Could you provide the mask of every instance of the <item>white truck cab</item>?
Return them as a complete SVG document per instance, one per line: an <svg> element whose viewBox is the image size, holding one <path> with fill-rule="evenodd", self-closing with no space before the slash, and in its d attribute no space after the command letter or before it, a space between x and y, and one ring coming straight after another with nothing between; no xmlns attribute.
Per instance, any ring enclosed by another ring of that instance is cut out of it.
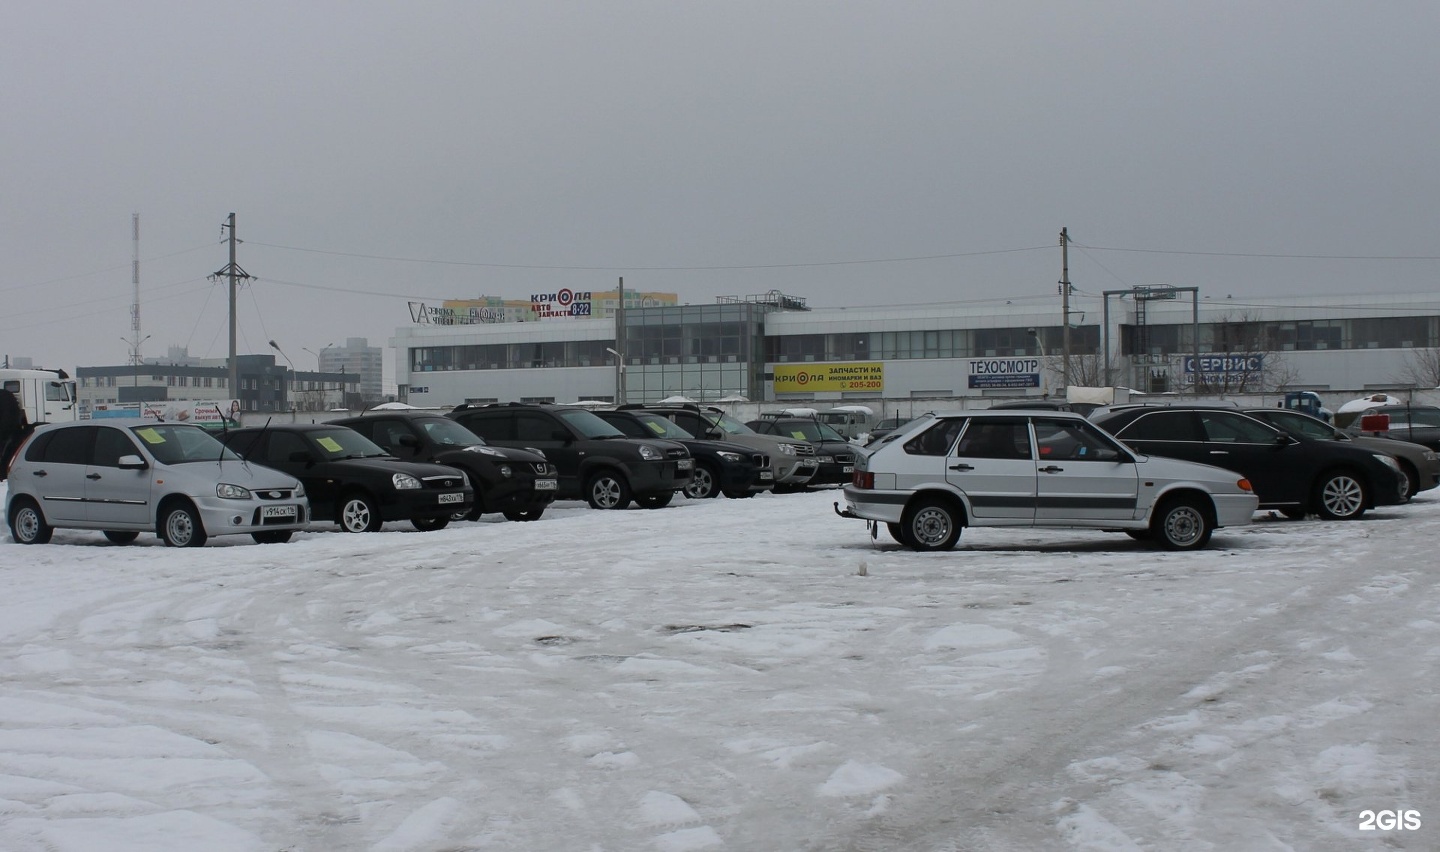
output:
<svg viewBox="0 0 1440 852"><path fill-rule="evenodd" d="M30 424L73 421L78 419L78 408L76 404L76 383L62 370L0 368L0 386L14 394Z"/></svg>

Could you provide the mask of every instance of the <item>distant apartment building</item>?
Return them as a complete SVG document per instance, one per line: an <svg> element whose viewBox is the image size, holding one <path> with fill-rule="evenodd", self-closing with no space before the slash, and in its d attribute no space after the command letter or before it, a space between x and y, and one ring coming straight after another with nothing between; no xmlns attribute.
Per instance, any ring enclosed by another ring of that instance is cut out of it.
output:
<svg viewBox="0 0 1440 852"><path fill-rule="evenodd" d="M329 345L318 351L318 363L320 372L327 375L336 374L358 377L359 394L364 401L371 404L384 400L383 375L384 356L382 347L368 345L368 339L363 337L348 338L343 346Z"/></svg>
<svg viewBox="0 0 1440 852"><path fill-rule="evenodd" d="M183 347L172 347L167 357L147 359L138 364L80 367L76 368L77 396L82 419L101 412L141 404L152 406L180 401L192 404L213 402L228 409L237 401L241 412L325 411L332 408L358 406L362 397L360 372L303 372L291 370L288 364L277 365L273 355L241 355L237 357L238 393L231 394L227 359L202 359L189 356Z"/></svg>

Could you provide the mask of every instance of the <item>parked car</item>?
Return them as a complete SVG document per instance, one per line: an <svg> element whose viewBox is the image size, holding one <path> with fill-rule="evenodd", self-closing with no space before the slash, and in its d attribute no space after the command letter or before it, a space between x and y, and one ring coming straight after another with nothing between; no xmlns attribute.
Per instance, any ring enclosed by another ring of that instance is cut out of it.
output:
<svg viewBox="0 0 1440 852"><path fill-rule="evenodd" d="M305 487L294 476L245 462L197 425L118 418L99 423L84 420L40 426L17 453L8 486L6 515L14 541L24 544L46 544L56 528L99 530L113 543L133 542L141 532L154 532L170 547L199 547L211 536L249 534L258 543L285 543L310 520Z"/></svg>
<svg viewBox="0 0 1440 852"><path fill-rule="evenodd" d="M955 546L964 527L1006 526L1083 528L1121 531L1173 550L1204 548L1216 528L1249 524L1258 502L1247 479L1228 470L1179 460L1139 455L1081 416L1064 412L973 411L936 414L858 461L853 483L843 488L847 506L839 515L872 521L872 536L882 522L893 539L916 551L945 550Z"/></svg>
<svg viewBox="0 0 1440 852"><path fill-rule="evenodd" d="M1433 450L1440 451L1440 407L1424 405L1403 405L1380 405L1365 409L1348 424L1344 431L1353 436L1364 435L1386 439L1407 441L1423 445ZM1378 415L1384 415L1386 425L1385 429L1367 429L1366 427L1374 423Z"/></svg>
<svg viewBox="0 0 1440 852"><path fill-rule="evenodd" d="M803 487L810 486L843 484L850 481L854 471L855 457L860 450L829 426L815 419L791 417L763 417L745 424L760 434L777 436L808 442L816 450L817 472Z"/></svg>
<svg viewBox="0 0 1440 852"><path fill-rule="evenodd" d="M1404 502L1403 477L1394 457L1331 441L1299 440L1235 408L1177 404L1173 405L1129 405L1097 411L1090 419L1139 452L1215 465L1240 473L1252 483L1263 509L1274 509L1296 519L1313 512L1329 520L1358 518L1375 506Z"/></svg>
<svg viewBox="0 0 1440 852"><path fill-rule="evenodd" d="M687 449L677 443L655 439L639 440L630 438L588 410L558 404L506 403L459 407L446 414L495 446L537 449L557 468L557 497L567 499L585 499L593 509L624 509L633 501L648 509L664 508L690 481L694 463Z"/></svg>
<svg viewBox="0 0 1440 852"><path fill-rule="evenodd" d="M1352 437L1320 418L1294 410L1278 408L1246 408L1244 412L1296 437L1307 437L1317 440L1331 440L1349 443L1360 448L1389 455L1395 458L1405 479L1406 500L1413 498L1418 492L1440 487L1440 455L1423 445L1406 441L1374 437L1364 434Z"/></svg>
<svg viewBox="0 0 1440 852"><path fill-rule="evenodd" d="M218 437L229 447L249 461L285 472L303 482L310 500L313 520L338 524L346 532L376 531L387 521L407 520L420 531L444 529L453 514L468 512L473 505L475 492L459 469L397 459L352 428L329 424L275 424L229 430Z"/></svg>
<svg viewBox="0 0 1440 852"><path fill-rule="evenodd" d="M869 439L866 444L867 447L875 446L883 438L898 428L910 422L916 418L895 416L879 420L871 430Z"/></svg>
<svg viewBox="0 0 1440 852"><path fill-rule="evenodd" d="M615 411L597 410L595 414L631 438L658 438L679 443L689 451L695 463L692 478L682 491L692 499L714 498L723 493L746 496L774 488L773 475L767 455L744 445L730 442L698 439L667 418L649 411Z"/></svg>
<svg viewBox="0 0 1440 852"><path fill-rule="evenodd" d="M338 419L330 422L357 430L390 454L404 460L448 465L464 470L475 492L474 504L468 512L452 514L452 519L477 520L486 512L502 514L511 521L532 521L540 518L557 494L556 470L539 451L488 446L483 439L456 421L436 413L399 410L371 410L359 416Z"/></svg>
<svg viewBox="0 0 1440 852"><path fill-rule="evenodd" d="M628 404L620 406L620 410L647 410L665 417L696 437L737 443L765 453L769 457L776 490L789 489L808 483L819 469L814 448L806 442L769 435L761 435L720 409L692 404ZM753 492L737 492L726 496L737 497L751 496Z"/></svg>

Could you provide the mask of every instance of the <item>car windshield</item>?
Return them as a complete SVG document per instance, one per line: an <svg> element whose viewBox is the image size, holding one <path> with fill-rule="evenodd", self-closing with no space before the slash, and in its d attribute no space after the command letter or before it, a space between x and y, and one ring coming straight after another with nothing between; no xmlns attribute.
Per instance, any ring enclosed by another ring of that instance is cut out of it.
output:
<svg viewBox="0 0 1440 852"><path fill-rule="evenodd" d="M775 427L779 434L799 440L808 441L846 441L833 428L814 420L788 420L776 422Z"/></svg>
<svg viewBox="0 0 1440 852"><path fill-rule="evenodd" d="M1343 435L1329 425L1321 421L1303 414L1281 411L1267 412L1261 415L1262 419L1296 436L1324 440L1334 440Z"/></svg>
<svg viewBox="0 0 1440 852"><path fill-rule="evenodd" d="M1411 426L1440 427L1440 409L1426 409L1416 408L1389 411L1391 429L1399 426Z"/></svg>
<svg viewBox="0 0 1440 852"><path fill-rule="evenodd" d="M456 421L445 417L426 418L420 424L422 431L435 443L442 446L465 447L485 444L483 439Z"/></svg>
<svg viewBox="0 0 1440 852"><path fill-rule="evenodd" d="M240 460L239 456L200 427L191 425L157 423L132 427L131 431L159 462L167 464L194 462L213 462L219 460Z"/></svg>
<svg viewBox="0 0 1440 852"><path fill-rule="evenodd" d="M750 435L757 434L754 430L737 420L724 413L713 414L713 425L726 434L731 435Z"/></svg>
<svg viewBox="0 0 1440 852"><path fill-rule="evenodd" d="M621 438L625 437L622 432L593 413L582 409L559 411L558 416L587 439L606 438Z"/></svg>
<svg viewBox="0 0 1440 852"><path fill-rule="evenodd" d="M389 456L387 452L362 434L348 428L337 427L328 429L305 432L305 436L312 445L322 451L322 458L328 461L343 459Z"/></svg>
<svg viewBox="0 0 1440 852"><path fill-rule="evenodd" d="M677 440L691 440L695 437L684 429L666 418L652 413L636 413L636 417L650 430L654 433L654 437Z"/></svg>

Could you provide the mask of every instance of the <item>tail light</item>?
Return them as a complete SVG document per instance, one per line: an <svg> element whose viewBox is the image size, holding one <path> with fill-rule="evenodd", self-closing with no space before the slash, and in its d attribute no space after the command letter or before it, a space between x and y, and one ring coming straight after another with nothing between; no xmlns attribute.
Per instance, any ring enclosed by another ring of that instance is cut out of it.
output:
<svg viewBox="0 0 1440 852"><path fill-rule="evenodd" d="M1241 477L1236 484L1239 489L1245 492L1253 492L1253 487L1249 480Z"/></svg>
<svg viewBox="0 0 1440 852"><path fill-rule="evenodd" d="M855 471L852 476L852 483L854 487L862 489L873 490L874 486L874 473L867 471Z"/></svg>

